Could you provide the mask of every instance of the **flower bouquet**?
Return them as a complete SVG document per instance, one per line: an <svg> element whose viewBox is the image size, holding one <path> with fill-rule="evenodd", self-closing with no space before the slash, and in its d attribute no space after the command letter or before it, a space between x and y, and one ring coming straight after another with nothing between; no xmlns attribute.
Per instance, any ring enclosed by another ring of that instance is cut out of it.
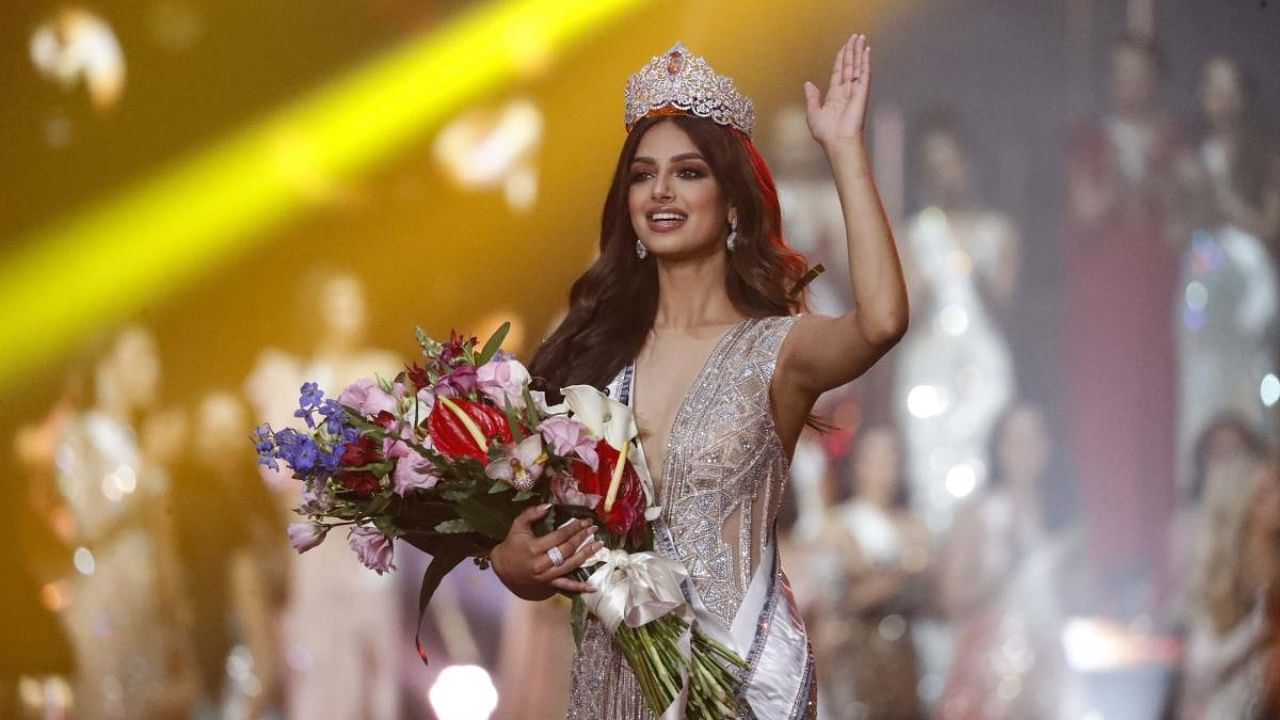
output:
<svg viewBox="0 0 1280 720"><path fill-rule="evenodd" d="M731 650L706 635L695 624L682 587L688 575L683 565L653 552L651 521L658 514L645 464L633 460L637 431L630 408L586 384L563 388L564 403L549 407L542 393L531 389L528 370L500 347L507 330L505 323L484 345L454 332L445 344L416 332L426 363L411 365L393 379L360 379L331 400L314 382L302 385L298 411L299 427L275 430L264 423L253 433L260 463L277 470L283 462L303 484L298 513L309 519L289 525L290 542L299 553L317 546L336 528L348 528L348 542L364 565L380 574L394 568L394 539L400 539L433 556L421 583L420 617L445 574L469 557L485 568L489 552L505 538L516 516L533 505L551 505L538 530L544 533L576 518L592 518L600 529L603 546L577 573L598 592L574 596L571 617L575 640L580 644L587 610L595 614L614 636L656 716L670 712L690 718L730 718L739 716L738 688L745 663Z"/></svg>

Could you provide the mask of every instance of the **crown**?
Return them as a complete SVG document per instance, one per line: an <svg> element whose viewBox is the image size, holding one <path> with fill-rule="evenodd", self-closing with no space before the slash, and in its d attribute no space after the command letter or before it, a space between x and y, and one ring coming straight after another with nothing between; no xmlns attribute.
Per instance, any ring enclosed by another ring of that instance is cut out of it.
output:
<svg viewBox="0 0 1280 720"><path fill-rule="evenodd" d="M735 128L750 137L754 128L755 114L752 101L737 90L730 78L716 74L704 58L693 54L682 43L678 42L662 55L653 57L650 62L629 78L625 87L624 123L629 132L640 119L659 111L682 111Z"/></svg>

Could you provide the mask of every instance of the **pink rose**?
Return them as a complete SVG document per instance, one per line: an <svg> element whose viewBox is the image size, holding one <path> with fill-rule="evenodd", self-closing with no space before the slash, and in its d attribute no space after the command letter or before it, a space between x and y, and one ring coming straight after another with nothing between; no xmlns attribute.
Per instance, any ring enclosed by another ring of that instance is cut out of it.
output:
<svg viewBox="0 0 1280 720"><path fill-rule="evenodd" d="M440 480L435 467L432 463L403 441L387 438L384 442L384 453L386 457L397 459L392 475L394 493L403 496L415 489L432 489Z"/></svg>
<svg viewBox="0 0 1280 720"><path fill-rule="evenodd" d="M370 526L358 526L352 530L349 539L349 544L364 565L380 575L395 568L393 560L393 546L391 539L375 528Z"/></svg>
<svg viewBox="0 0 1280 720"><path fill-rule="evenodd" d="M588 428L582 422L563 416L552 416L543 421L540 427L542 436L555 454L561 457L570 458L575 454L594 471L598 466L597 439L590 436Z"/></svg>
<svg viewBox="0 0 1280 720"><path fill-rule="evenodd" d="M519 361L512 359L498 359L494 358L477 369L478 390L493 401L499 407L505 407L508 397L512 406L518 408L523 407L523 392L531 378L527 370Z"/></svg>
<svg viewBox="0 0 1280 720"><path fill-rule="evenodd" d="M397 414L399 403L396 397L384 391L375 380L363 378L356 381L343 390L339 397L339 402L343 405L353 408L366 417L373 417L382 412Z"/></svg>
<svg viewBox="0 0 1280 720"><path fill-rule="evenodd" d="M319 545L324 539L327 529L315 522L295 522L290 524L287 529L291 546L299 553L303 553Z"/></svg>

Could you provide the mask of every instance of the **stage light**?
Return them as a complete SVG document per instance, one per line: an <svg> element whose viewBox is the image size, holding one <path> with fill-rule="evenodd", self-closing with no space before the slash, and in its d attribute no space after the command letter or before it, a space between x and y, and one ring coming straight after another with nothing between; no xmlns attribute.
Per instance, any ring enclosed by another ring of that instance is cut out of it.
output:
<svg viewBox="0 0 1280 720"><path fill-rule="evenodd" d="M456 665L444 668L429 691L428 697L433 710L440 720L488 720L498 703L498 695L489 674L484 668L474 665Z"/></svg>
<svg viewBox="0 0 1280 720"><path fill-rule="evenodd" d="M124 56L119 43L109 24L94 14L79 8L64 8L54 17L41 25L33 32L29 46L31 60L39 72L46 77L56 81L69 90L81 83L85 85L93 106L99 110L104 110L117 103L123 91L125 79L125 67Z"/></svg>
<svg viewBox="0 0 1280 720"><path fill-rule="evenodd" d="M642 0L523 0L483 5L450 24L410 42L122 194L17 241L20 250L0 260L0 306L6 313L0 328L0 390L27 369L37 368L85 331L115 321L259 241L269 231L303 210L333 200L339 189L498 86L544 68L551 57L623 13L644 4Z"/></svg>

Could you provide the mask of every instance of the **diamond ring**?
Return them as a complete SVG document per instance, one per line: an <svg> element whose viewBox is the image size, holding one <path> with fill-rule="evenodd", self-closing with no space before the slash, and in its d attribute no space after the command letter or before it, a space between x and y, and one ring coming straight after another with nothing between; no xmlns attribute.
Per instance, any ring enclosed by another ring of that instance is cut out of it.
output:
<svg viewBox="0 0 1280 720"><path fill-rule="evenodd" d="M546 552L554 567L558 567L564 564L564 558L559 546L553 546L546 551Z"/></svg>

